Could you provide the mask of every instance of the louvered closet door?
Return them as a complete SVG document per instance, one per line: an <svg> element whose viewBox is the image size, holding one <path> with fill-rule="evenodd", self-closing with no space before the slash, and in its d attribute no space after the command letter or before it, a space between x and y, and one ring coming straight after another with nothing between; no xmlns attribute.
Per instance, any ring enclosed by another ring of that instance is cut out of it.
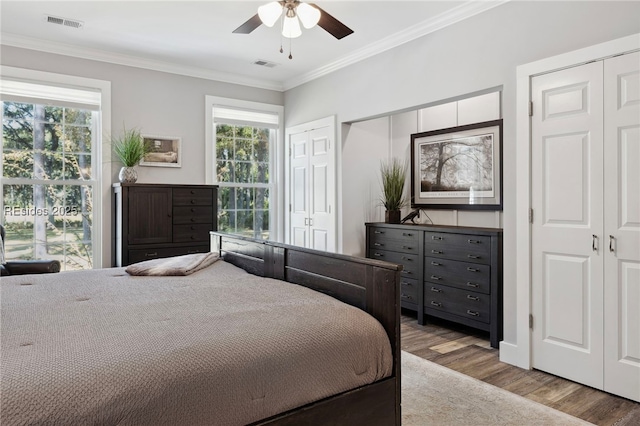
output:
<svg viewBox="0 0 640 426"><path fill-rule="evenodd" d="M605 191L604 195L605 217L605 277L604 284L605 306L605 351L604 386L605 390L640 402L640 52L607 59L604 64L605 110Z"/></svg>
<svg viewBox="0 0 640 426"><path fill-rule="evenodd" d="M602 62L597 62L532 78L532 98L534 106L532 121L532 204L534 211L534 222L532 226L532 309L534 317L532 340L532 367L598 388L603 387L603 257L605 246L603 240L603 123Z"/></svg>

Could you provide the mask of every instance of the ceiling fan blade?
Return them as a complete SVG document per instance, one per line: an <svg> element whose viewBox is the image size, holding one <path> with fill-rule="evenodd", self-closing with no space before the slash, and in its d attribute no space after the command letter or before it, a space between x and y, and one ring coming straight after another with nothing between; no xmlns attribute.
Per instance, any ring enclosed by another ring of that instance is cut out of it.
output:
<svg viewBox="0 0 640 426"><path fill-rule="evenodd" d="M245 34L249 34L261 25L262 25L262 21L260 19L258 14L256 14L232 32L234 33Z"/></svg>
<svg viewBox="0 0 640 426"><path fill-rule="evenodd" d="M319 21L317 25L319 26L339 40L355 32L349 28L315 4L309 3L312 6L316 8L321 11L321 16Z"/></svg>

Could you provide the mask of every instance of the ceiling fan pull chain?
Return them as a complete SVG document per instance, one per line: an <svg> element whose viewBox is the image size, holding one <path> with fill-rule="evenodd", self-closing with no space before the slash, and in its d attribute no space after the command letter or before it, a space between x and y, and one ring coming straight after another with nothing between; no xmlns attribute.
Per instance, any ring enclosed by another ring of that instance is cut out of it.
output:
<svg viewBox="0 0 640 426"><path fill-rule="evenodd" d="M289 57L290 61L293 57L292 58L291 48L292 44L292 40L290 37L289 41L290 41L289 51L290 51L288 59Z"/></svg>

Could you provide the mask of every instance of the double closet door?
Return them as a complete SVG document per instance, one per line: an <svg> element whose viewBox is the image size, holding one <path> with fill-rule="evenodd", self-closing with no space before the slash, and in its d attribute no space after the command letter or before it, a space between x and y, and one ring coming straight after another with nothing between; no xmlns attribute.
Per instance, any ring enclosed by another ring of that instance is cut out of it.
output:
<svg viewBox="0 0 640 426"><path fill-rule="evenodd" d="M532 78L532 230L532 367L640 402L640 52L634 52L539 76Z"/></svg>
<svg viewBox="0 0 640 426"><path fill-rule="evenodd" d="M287 139L290 154L289 163L289 217L286 241L293 245L325 251L336 252L335 213L335 166L332 130L330 126L323 126L304 131L289 133Z"/></svg>

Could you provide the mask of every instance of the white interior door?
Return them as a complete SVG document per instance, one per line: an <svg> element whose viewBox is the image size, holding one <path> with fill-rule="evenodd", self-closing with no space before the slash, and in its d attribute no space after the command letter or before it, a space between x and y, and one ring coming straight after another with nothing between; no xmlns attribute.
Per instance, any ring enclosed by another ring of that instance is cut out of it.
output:
<svg viewBox="0 0 640 426"><path fill-rule="evenodd" d="M604 64L605 110L605 192L604 196L605 216L605 281L604 294L605 306L604 361L604 389L608 391L640 402L640 52L607 59Z"/></svg>
<svg viewBox="0 0 640 426"><path fill-rule="evenodd" d="M534 319L532 338L532 366L597 388L603 387L603 255L605 246L603 239L603 142L602 61L532 78L533 115L532 120L532 205L534 212L532 228L532 308Z"/></svg>
<svg viewBox="0 0 640 426"><path fill-rule="evenodd" d="M287 141L289 148L288 195L289 211L286 241L291 244L326 251L336 251L336 234L337 224L335 208L336 193L335 160L335 128L333 117L287 129Z"/></svg>
<svg viewBox="0 0 640 426"><path fill-rule="evenodd" d="M331 135L328 126L308 131L308 139L310 154L310 161L309 166L311 174L310 213L309 219L310 231L310 248L325 251L335 251L336 244L335 227L335 216L332 211L333 191L335 187L335 175Z"/></svg>
<svg viewBox="0 0 640 426"><path fill-rule="evenodd" d="M309 153L308 132L301 132L289 135L288 141L290 149L290 171L289 176L290 180L288 190L290 195L289 230L289 243L301 247L309 247L310 240L308 223L310 214L309 207L309 192L310 188L309 181Z"/></svg>

